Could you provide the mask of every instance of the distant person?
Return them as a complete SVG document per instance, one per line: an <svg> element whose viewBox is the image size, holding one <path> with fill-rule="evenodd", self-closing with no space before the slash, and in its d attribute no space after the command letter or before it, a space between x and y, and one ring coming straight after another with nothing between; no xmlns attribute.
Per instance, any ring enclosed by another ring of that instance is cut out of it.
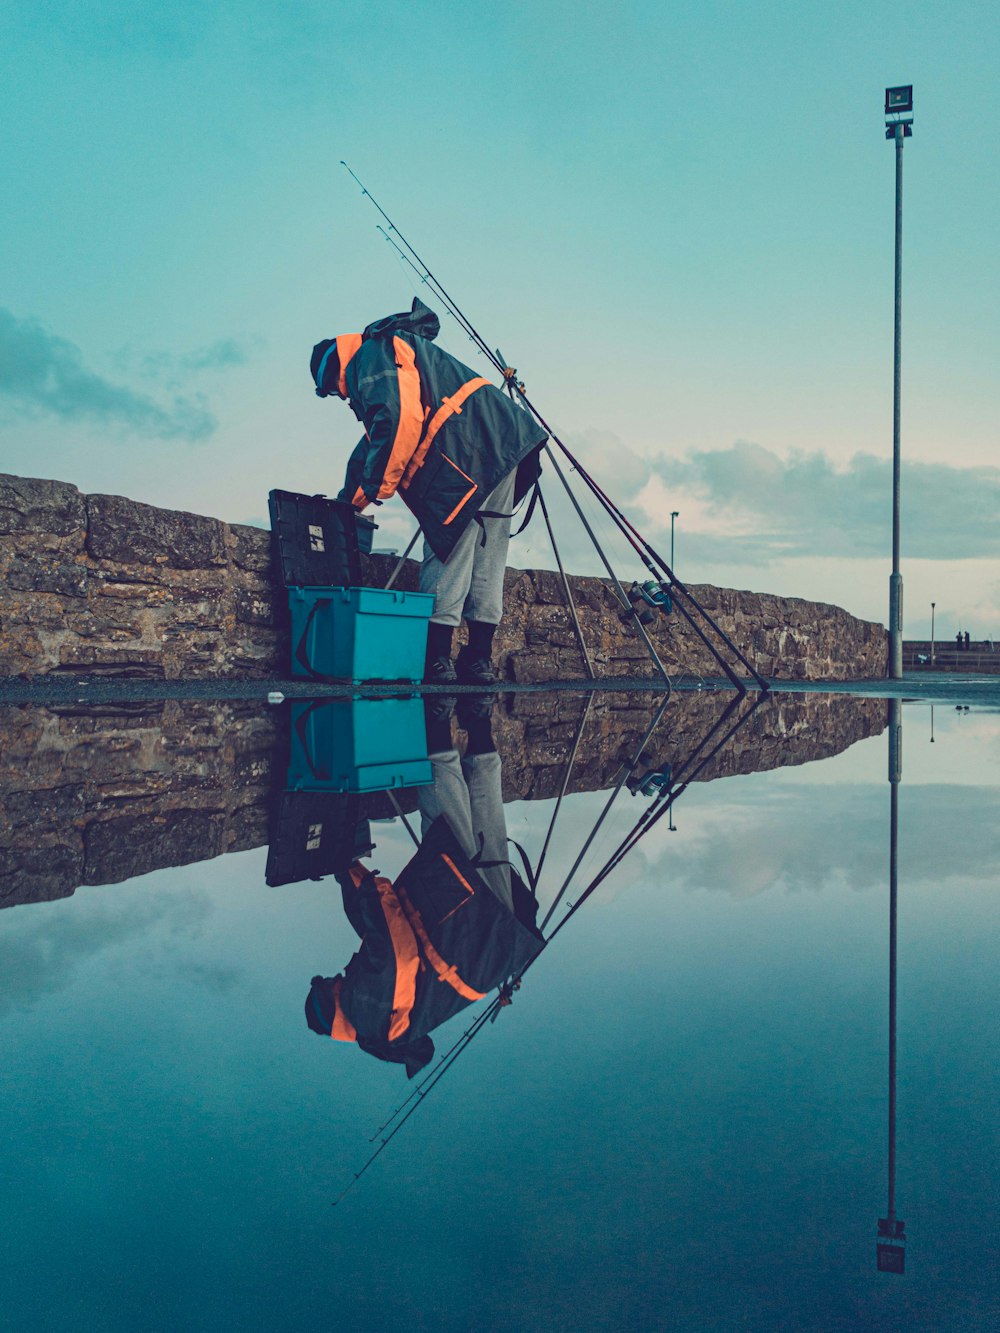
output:
<svg viewBox="0 0 1000 1333"><path fill-rule="evenodd" d="M310 365L317 395L343 398L365 427L365 435L351 455L341 496L360 510L390 498L397 490L419 523L424 539L419 588L436 596L429 629L425 679L432 683L496 684L492 663L493 634L503 611L503 585L513 508L538 478L538 451L547 437L531 416L499 389L432 343L440 329L438 317L417 298L410 311L388 316L369 325L363 332L320 341L313 349ZM469 644L452 662L453 632L464 616L469 626Z"/></svg>
<svg viewBox="0 0 1000 1333"><path fill-rule="evenodd" d="M961 650L963 646L963 637L961 632L958 632L955 637L956 645L957 649Z"/></svg>
<svg viewBox="0 0 1000 1333"><path fill-rule="evenodd" d="M970 650L970 635L967 630L964 634L964 646L966 650Z"/></svg>

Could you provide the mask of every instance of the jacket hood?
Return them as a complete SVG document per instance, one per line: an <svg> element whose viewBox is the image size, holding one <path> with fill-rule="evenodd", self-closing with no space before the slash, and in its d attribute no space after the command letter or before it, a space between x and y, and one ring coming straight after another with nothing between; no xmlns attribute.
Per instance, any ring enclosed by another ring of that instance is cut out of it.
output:
<svg viewBox="0 0 1000 1333"><path fill-rule="evenodd" d="M363 334L348 334L324 340L314 346L310 361L310 370L318 397L326 397L332 392L346 399L346 373L348 365L365 340L376 338L387 338L401 331L433 341L440 329L440 319L418 298L414 298L410 311L389 315L367 326Z"/></svg>
<svg viewBox="0 0 1000 1333"><path fill-rule="evenodd" d="M440 329L440 321L436 314L418 298L414 298L410 311L387 316L367 326L362 336L363 340L387 337L397 333L406 333L430 340L435 339Z"/></svg>

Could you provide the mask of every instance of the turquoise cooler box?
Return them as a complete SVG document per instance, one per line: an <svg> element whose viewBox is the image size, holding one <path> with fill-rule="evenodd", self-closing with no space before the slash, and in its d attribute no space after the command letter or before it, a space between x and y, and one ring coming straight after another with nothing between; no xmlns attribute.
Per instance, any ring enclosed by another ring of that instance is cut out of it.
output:
<svg viewBox="0 0 1000 1333"><path fill-rule="evenodd" d="M328 699L291 704L291 744L286 786L287 791L368 792L424 785L433 781L428 753L424 708L419 696L402 699Z"/></svg>
<svg viewBox="0 0 1000 1333"><path fill-rule="evenodd" d="M291 586L287 588L291 618L292 675L354 681L421 681L424 673L428 623L434 607L434 595L360 587L331 588L327 587Z"/></svg>

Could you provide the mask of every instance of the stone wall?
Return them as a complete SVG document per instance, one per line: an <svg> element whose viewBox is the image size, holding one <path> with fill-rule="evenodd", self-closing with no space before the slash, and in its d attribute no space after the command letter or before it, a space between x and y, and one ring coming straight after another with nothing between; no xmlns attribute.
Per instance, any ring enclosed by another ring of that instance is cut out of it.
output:
<svg viewBox="0 0 1000 1333"><path fill-rule="evenodd" d="M281 594L272 595L270 535L262 530L103 495L86 496L67 483L0 475L0 676L35 676L55 673L132 675L157 678L277 677L287 674L288 644L282 625ZM885 676L886 630L827 604L694 584L691 589L763 675L783 679L853 679ZM558 576L552 572L508 570L505 588L505 619L497 640L497 662L510 680L537 681L583 677L584 667ZM598 676L648 676L653 669L637 629L620 624L616 596L603 579L571 578L585 638ZM682 617L658 617L650 632L669 671L718 676L718 667ZM393 561L374 556L366 573L366 583L384 583ZM416 564L410 561L398 581L403 589L416 587Z"/></svg>
<svg viewBox="0 0 1000 1333"><path fill-rule="evenodd" d="M96 708L0 707L0 907L68 897L79 886L120 882L161 868L188 864L267 844L272 795L283 786L287 761L287 708L262 710L252 703L168 701ZM810 694L773 696L750 713L745 724L699 775L699 781L793 765L829 756L885 728L885 701ZM585 701L570 693L508 695L494 708L494 733L503 762L504 800L549 799L559 793L581 720ZM610 788L633 758L655 715L652 697L604 693L592 697L580 738L568 793ZM734 696L711 693L673 696L643 752L638 772L670 762L676 774ZM365 799L365 813L370 819L391 815L394 809L383 793ZM399 793L403 810L413 810L417 795L413 789Z"/></svg>

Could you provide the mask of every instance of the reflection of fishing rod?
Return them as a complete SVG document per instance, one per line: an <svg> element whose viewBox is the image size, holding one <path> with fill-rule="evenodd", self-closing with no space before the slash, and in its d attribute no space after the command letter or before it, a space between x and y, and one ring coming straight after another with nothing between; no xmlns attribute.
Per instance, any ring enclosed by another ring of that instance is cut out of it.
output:
<svg viewBox="0 0 1000 1333"><path fill-rule="evenodd" d="M715 756L764 701L762 697L753 701L748 711L740 717L702 759L677 790L660 794L649 809L644 812L630 832L550 934L539 951L516 976L509 979L491 1002L439 1060L437 1064L379 1128L369 1141L373 1142L389 1125L395 1125L332 1203L338 1205L399 1132L428 1094L487 1023L495 1020L501 1008L510 1003L513 991L519 989L525 975L544 953L559 932L636 845L672 806L674 801ZM708 738L739 708L742 698L731 701L708 733ZM629 768L635 768L648 738L648 733ZM704 740L695 749L696 754L704 747ZM679 771L685 771L689 764L686 760ZM663 712L661 706L656 721Z"/></svg>
<svg viewBox="0 0 1000 1333"><path fill-rule="evenodd" d="M587 696L567 762L561 786L538 860L532 871L525 855L526 866L530 875L532 887L538 882L551 838L555 828L562 801L567 790L586 722L593 700L593 692L589 692ZM436 1071L437 1067L419 1083L414 1090L376 1130L368 1141L373 1142L419 1094L423 1083L427 1082ZM390 790L389 798L415 844L419 845L419 841L406 820L398 800ZM442 1064L463 1041L466 1034L462 1035L450 1050L440 1057L438 1064ZM478 1025L478 1019L473 1027Z"/></svg>
<svg viewBox="0 0 1000 1333"><path fill-rule="evenodd" d="M652 576L659 582L665 578L678 610L712 654L738 692L746 692L743 682L694 619L696 614L711 627L725 646L752 677L759 689L767 691L768 685L727 634L676 576L665 560L627 518L559 437L526 394L524 385L483 338L415 249L403 235L346 162L341 162L386 223L389 229L377 228L416 273L422 284L429 286L481 352L502 376L507 388L516 392L525 407L546 431L616 525ZM641 622L636 620L654 658L663 669ZM630 605L612 570L611 576L628 610ZM572 497L550 451L557 472ZM591 533L596 548L603 558L601 548ZM401 245L390 234L394 232Z"/></svg>
<svg viewBox="0 0 1000 1333"><path fill-rule="evenodd" d="M564 776L538 860L532 873L533 881L537 885L557 821L561 805L570 781L576 757L593 700L594 695L591 691L587 696L585 706L582 712L566 768Z"/></svg>
<svg viewBox="0 0 1000 1333"><path fill-rule="evenodd" d="M439 1080L490 1018L496 1014L505 1002L504 993L500 993L439 1061L437 1066L421 1082L378 1131L371 1141L385 1128L392 1124L409 1105L409 1108L388 1135L382 1139L379 1145L332 1203L336 1207L385 1149Z"/></svg>
<svg viewBox="0 0 1000 1333"><path fill-rule="evenodd" d="M567 762L563 779L538 860L533 870L526 862L531 878L532 885L537 884L544 863L551 838L555 829L562 802L567 790L586 722L594 698L591 691L587 696ZM419 1093L422 1084L418 1084L414 1091L370 1137L369 1142L374 1142ZM388 795L397 813L401 818L412 840L419 846L419 842L407 821L397 798L390 790ZM439 1058L439 1064L444 1062L455 1048L464 1040L464 1034L449 1051Z"/></svg>
<svg viewBox="0 0 1000 1333"><path fill-rule="evenodd" d="M637 765L644 749L658 724L669 701L665 699L657 711L640 744L630 765L625 769L578 854L571 868L541 924L541 929L544 930L560 902L584 858L627 780Z"/></svg>
<svg viewBox="0 0 1000 1333"><path fill-rule="evenodd" d="M737 718L716 744L681 784L660 793L649 808L642 815L630 834L625 838L581 896L569 909L550 934L546 943L550 943L575 913L660 819L671 809L678 798L728 742L735 733L765 701L765 695L754 700L746 713ZM741 705L742 697L731 701L708 734L707 740Z"/></svg>

